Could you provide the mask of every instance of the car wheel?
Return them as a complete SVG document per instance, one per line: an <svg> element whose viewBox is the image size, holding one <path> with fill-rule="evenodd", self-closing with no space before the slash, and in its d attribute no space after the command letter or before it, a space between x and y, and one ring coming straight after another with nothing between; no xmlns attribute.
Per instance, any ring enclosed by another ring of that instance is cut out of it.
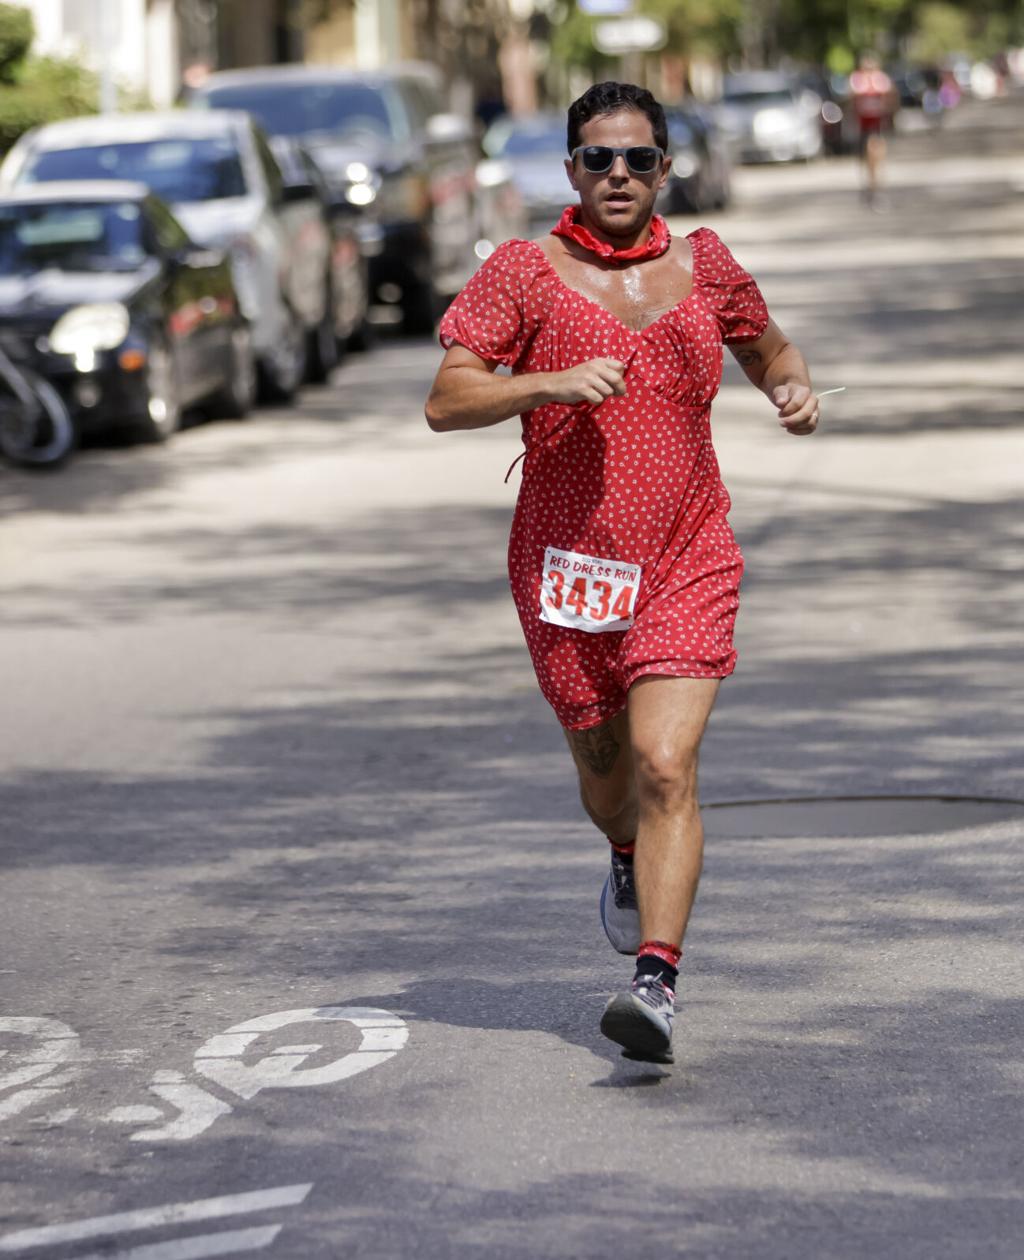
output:
<svg viewBox="0 0 1024 1260"><path fill-rule="evenodd" d="M145 374L145 415L138 427L144 441L164 442L177 431L181 424L182 410L177 370L173 355L167 345L161 342L154 342L149 349Z"/></svg>
<svg viewBox="0 0 1024 1260"><path fill-rule="evenodd" d="M373 347L376 337L376 332L369 315L370 299L368 282L364 271L362 275L362 282L360 286L360 312L353 328L346 340L346 349L355 352L364 352L369 350Z"/></svg>
<svg viewBox="0 0 1024 1260"><path fill-rule="evenodd" d="M231 420L243 420L253 408L257 391L257 372L253 348L251 330L245 324L237 326L232 330L228 368L228 379L224 386L211 400L206 409L209 415L216 418Z"/></svg>
<svg viewBox="0 0 1024 1260"><path fill-rule="evenodd" d="M324 383L340 359L339 345L335 329L335 313L333 296L328 285L325 301L325 312L323 318L308 335L307 368L307 380L316 383Z"/></svg>
<svg viewBox="0 0 1024 1260"><path fill-rule="evenodd" d="M369 318L368 312L364 312L360 321L347 339L346 348L354 352L365 352L372 349L376 340L376 331Z"/></svg>
<svg viewBox="0 0 1024 1260"><path fill-rule="evenodd" d="M287 315L286 324L279 343L262 357L259 366L259 395L265 401L288 402L294 397L305 375L307 355L307 335L299 316L290 308L286 308Z"/></svg>
<svg viewBox="0 0 1024 1260"><path fill-rule="evenodd" d="M404 333L417 335L432 334L439 305L436 290L429 280L406 289L403 295L402 306Z"/></svg>

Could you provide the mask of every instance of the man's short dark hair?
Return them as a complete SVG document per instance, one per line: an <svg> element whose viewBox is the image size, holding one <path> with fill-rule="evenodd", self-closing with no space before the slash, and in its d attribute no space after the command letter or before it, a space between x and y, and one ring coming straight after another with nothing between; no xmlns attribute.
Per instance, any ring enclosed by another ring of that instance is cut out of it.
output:
<svg viewBox="0 0 1024 1260"><path fill-rule="evenodd" d="M667 152L668 146L667 125L663 108L650 91L632 84L607 81L591 87L569 107L567 132L568 150L570 154L580 145L580 133L582 126L592 118L612 114L625 109L644 114L650 120L655 144Z"/></svg>

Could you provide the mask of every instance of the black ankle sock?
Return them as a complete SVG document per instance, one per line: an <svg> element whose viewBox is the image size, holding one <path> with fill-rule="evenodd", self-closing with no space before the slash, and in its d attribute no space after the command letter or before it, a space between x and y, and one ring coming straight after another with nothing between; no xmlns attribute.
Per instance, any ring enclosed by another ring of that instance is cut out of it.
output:
<svg viewBox="0 0 1024 1260"><path fill-rule="evenodd" d="M644 976L654 976L660 978L674 993L678 977L678 969L673 967L667 962L655 955L645 955L637 960L634 980L638 980Z"/></svg>

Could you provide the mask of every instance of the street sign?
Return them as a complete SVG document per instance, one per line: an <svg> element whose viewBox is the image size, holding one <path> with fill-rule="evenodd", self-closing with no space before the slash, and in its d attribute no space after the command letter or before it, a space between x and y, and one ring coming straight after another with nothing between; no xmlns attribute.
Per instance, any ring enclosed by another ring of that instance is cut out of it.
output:
<svg viewBox="0 0 1024 1260"><path fill-rule="evenodd" d="M601 22L594 26L593 39L596 48L607 55L615 56L632 53L653 51L661 48L665 45L667 34L664 24L657 19L638 15Z"/></svg>
<svg viewBox="0 0 1024 1260"><path fill-rule="evenodd" d="M611 16L629 13L632 9L632 0L577 0L578 7L581 12L590 16Z"/></svg>

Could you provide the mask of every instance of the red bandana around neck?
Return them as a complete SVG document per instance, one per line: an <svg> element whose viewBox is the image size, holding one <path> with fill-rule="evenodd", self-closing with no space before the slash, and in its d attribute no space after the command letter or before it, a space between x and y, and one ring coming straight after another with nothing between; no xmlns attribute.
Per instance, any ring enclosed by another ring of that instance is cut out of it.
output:
<svg viewBox="0 0 1024 1260"><path fill-rule="evenodd" d="M599 239L579 222L579 206L568 206L553 229L552 234L567 237L603 259L619 262L657 257L668 250L671 239L667 223L662 216L655 214L651 220L649 237L643 244L626 249L617 249L612 245Z"/></svg>

